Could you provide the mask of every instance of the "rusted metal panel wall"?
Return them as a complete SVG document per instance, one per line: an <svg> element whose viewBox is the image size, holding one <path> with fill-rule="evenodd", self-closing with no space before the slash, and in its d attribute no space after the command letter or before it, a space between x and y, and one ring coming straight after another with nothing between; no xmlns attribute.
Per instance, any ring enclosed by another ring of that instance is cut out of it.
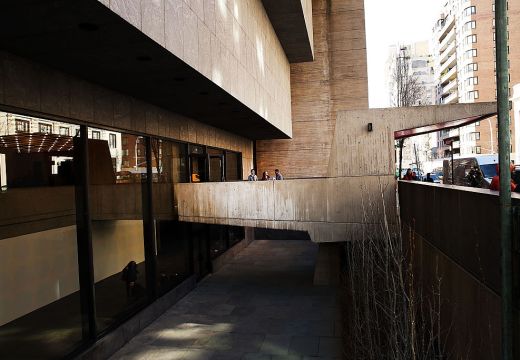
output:
<svg viewBox="0 0 520 360"><path fill-rule="evenodd" d="M424 301L431 298L433 289L438 288L441 298L441 318L444 336L447 340L447 353L454 358L485 359L500 358L500 253L498 197L497 193L489 190L414 182L401 181L398 186L401 218L403 229L403 240L405 244L412 244L416 282L428 296ZM514 206L520 206L520 196L514 194L513 202ZM518 261L518 251L514 260Z"/></svg>

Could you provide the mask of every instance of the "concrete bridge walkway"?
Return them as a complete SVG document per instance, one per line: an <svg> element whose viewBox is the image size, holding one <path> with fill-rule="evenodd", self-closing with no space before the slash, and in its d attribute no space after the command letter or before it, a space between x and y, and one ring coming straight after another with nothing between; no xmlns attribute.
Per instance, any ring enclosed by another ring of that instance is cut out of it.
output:
<svg viewBox="0 0 520 360"><path fill-rule="evenodd" d="M189 360L216 359L232 360L237 359L330 359L341 358L341 331L335 289L312 285L314 264L318 246L309 241L277 241L257 240L236 257L233 261L200 283L198 287L149 326L112 357L112 359L185 359Z"/></svg>

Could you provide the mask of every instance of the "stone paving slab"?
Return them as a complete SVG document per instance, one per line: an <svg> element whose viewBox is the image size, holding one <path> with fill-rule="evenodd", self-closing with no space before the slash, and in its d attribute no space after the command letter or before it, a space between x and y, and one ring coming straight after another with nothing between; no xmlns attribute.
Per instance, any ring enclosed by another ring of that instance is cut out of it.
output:
<svg viewBox="0 0 520 360"><path fill-rule="evenodd" d="M334 288L313 286L313 268L318 246L309 241L256 240L230 263L221 268L217 273L209 276L200 283L197 288L176 304L111 357L112 360L167 360L218 360L269 360L340 359L342 354L336 294Z"/></svg>

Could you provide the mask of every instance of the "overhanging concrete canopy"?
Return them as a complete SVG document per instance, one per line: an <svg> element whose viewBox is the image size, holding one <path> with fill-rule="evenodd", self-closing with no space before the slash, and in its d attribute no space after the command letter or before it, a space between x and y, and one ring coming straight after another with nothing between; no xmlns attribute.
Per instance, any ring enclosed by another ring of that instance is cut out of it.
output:
<svg viewBox="0 0 520 360"><path fill-rule="evenodd" d="M286 134L207 78L96 0L16 0L2 3L0 27L0 48L15 54L137 98L216 127L253 139L289 138Z"/></svg>
<svg viewBox="0 0 520 360"><path fill-rule="evenodd" d="M305 62L314 60L313 50L312 31L312 23L312 6L307 18L304 7L309 0L302 2L302 0L262 0L264 7L281 44L290 63Z"/></svg>
<svg viewBox="0 0 520 360"><path fill-rule="evenodd" d="M447 130L463 126L468 125L475 122L484 120L490 117L497 115L497 112L475 116L472 116L460 119L447 121L440 123L410 129L395 131L394 136L395 139L401 139L413 136L421 135L442 130Z"/></svg>

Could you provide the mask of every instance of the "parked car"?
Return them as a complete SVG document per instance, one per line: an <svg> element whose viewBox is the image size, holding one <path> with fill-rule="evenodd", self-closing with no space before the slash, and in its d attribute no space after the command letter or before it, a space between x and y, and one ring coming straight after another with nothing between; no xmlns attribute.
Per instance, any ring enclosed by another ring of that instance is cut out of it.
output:
<svg viewBox="0 0 520 360"><path fill-rule="evenodd" d="M441 172L431 172L430 175L434 183L441 183L443 175L443 173Z"/></svg>
<svg viewBox="0 0 520 360"><path fill-rule="evenodd" d="M496 166L498 163L498 155L477 155L470 157L455 158L453 161L453 168L454 176L453 185L466 186L485 188L489 188L492 178L497 175ZM451 160L444 160L443 167L443 172L444 174L443 183L452 184L452 167Z"/></svg>

